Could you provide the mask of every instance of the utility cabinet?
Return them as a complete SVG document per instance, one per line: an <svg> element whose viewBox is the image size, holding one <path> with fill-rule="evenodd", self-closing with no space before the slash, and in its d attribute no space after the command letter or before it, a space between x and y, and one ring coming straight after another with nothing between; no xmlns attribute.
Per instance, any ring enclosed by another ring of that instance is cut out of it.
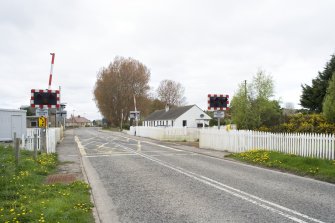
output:
<svg viewBox="0 0 335 223"><path fill-rule="evenodd" d="M14 136L14 132L16 132L16 136L21 139L22 135L26 135L26 112L28 111L22 110L1 109L0 110L0 141L12 141Z"/></svg>

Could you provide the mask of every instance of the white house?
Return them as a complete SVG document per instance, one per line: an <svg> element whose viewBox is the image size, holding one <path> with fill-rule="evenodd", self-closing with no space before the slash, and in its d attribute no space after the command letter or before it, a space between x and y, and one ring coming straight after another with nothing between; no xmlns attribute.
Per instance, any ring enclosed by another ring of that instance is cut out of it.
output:
<svg viewBox="0 0 335 223"><path fill-rule="evenodd" d="M190 105L188 106L179 107L173 108L169 108L168 106L164 109L155 111L145 118L143 122L143 126L156 127L185 127L194 128L209 125L209 121L212 118L203 111L196 105Z"/></svg>

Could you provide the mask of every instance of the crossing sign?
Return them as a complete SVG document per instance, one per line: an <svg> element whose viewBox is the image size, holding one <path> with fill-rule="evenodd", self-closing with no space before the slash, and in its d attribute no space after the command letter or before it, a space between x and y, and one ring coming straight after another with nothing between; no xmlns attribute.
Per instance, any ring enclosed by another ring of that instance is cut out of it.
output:
<svg viewBox="0 0 335 223"><path fill-rule="evenodd" d="M46 125L47 123L47 119L45 117L41 116L42 117L39 117L38 121L38 125L40 128L44 128L48 125Z"/></svg>
<svg viewBox="0 0 335 223"><path fill-rule="evenodd" d="M214 118L224 118L224 112L222 111L214 111Z"/></svg>
<svg viewBox="0 0 335 223"><path fill-rule="evenodd" d="M36 108L36 116L41 117L41 116L48 117L48 109L44 109Z"/></svg>

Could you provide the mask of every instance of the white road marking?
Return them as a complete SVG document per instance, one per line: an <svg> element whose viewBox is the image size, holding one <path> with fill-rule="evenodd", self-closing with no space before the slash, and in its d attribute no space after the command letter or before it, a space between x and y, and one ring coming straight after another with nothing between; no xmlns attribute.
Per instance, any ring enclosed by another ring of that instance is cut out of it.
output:
<svg viewBox="0 0 335 223"><path fill-rule="evenodd" d="M100 142L94 140L92 141L91 141L83 145L84 146L86 146L93 143L98 143Z"/></svg>
<svg viewBox="0 0 335 223"><path fill-rule="evenodd" d="M75 137L75 141L76 141L80 152L82 156L85 156L86 154L86 152L79 139L76 135Z"/></svg>
<svg viewBox="0 0 335 223"><path fill-rule="evenodd" d="M151 142L145 141L141 141L144 143L145 143L157 146L164 148L170 149L171 150L178 151L179 152L184 150L177 149L167 146L158 144Z"/></svg>
<svg viewBox="0 0 335 223"><path fill-rule="evenodd" d="M184 151L182 150L181 150L171 147L163 145L157 144L152 142L146 141L142 141L140 142L150 144L164 148L165 148L176 151ZM119 136L128 140L130 140L128 139L135 141L140 141L140 140L135 139L127 137L121 136Z"/></svg>
<svg viewBox="0 0 335 223"><path fill-rule="evenodd" d="M157 150L142 150L142 152L149 153L171 153L171 151L167 151Z"/></svg>
<svg viewBox="0 0 335 223"><path fill-rule="evenodd" d="M105 147L103 146L109 143L109 142L102 144L96 147L100 148Z"/></svg>
<svg viewBox="0 0 335 223"><path fill-rule="evenodd" d="M126 146L121 146L126 150L137 154L142 157L157 163L162 166L166 167L189 177L193 179L215 188L226 192L232 195L240 198L253 204L266 209L272 212L283 216L296 222L303 223L307 220L319 223L324 223L317 219L313 218L301 213L272 202L263 199L254 195L245 192L235 188L229 186L214 180L206 177L186 170L176 166L174 166L163 161L144 154L136 151ZM300 219L290 214L296 215L304 219ZM284 213L283 211L290 213L291 214Z"/></svg>
<svg viewBox="0 0 335 223"><path fill-rule="evenodd" d="M131 153L126 153L122 154L105 154L89 155L85 155L84 157L92 158L103 157L112 157L127 156L138 156L137 154Z"/></svg>
<svg viewBox="0 0 335 223"><path fill-rule="evenodd" d="M91 138L80 140L83 142L89 141L90 140L95 138L97 137L91 137Z"/></svg>
<svg viewBox="0 0 335 223"><path fill-rule="evenodd" d="M149 156L152 157L157 157L172 156L194 156L197 154L188 154L174 153L166 153L162 154L154 154Z"/></svg>

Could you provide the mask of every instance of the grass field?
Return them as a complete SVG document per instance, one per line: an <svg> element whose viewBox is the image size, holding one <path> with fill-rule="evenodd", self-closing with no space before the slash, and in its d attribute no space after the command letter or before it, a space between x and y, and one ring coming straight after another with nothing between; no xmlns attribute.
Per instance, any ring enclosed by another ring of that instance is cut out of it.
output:
<svg viewBox="0 0 335 223"><path fill-rule="evenodd" d="M91 209L92 205L90 201L89 187L85 182L78 181L71 184L44 184L47 175L54 172L58 163L56 154L46 155L48 154L40 154L35 162L33 159L33 154L28 151L21 151L19 165L15 167L14 152L12 148L6 148L0 145L0 222L24 222L63 222L69 223L71 222L90 223L94 222Z"/></svg>
<svg viewBox="0 0 335 223"><path fill-rule="evenodd" d="M263 166L288 172L303 176L308 176L312 178L333 183L335 183L335 160L326 160L314 158L302 157L291 154L286 154L278 152L273 151L257 150L251 150L246 152L231 154L227 156L238 160L256 165Z"/></svg>

